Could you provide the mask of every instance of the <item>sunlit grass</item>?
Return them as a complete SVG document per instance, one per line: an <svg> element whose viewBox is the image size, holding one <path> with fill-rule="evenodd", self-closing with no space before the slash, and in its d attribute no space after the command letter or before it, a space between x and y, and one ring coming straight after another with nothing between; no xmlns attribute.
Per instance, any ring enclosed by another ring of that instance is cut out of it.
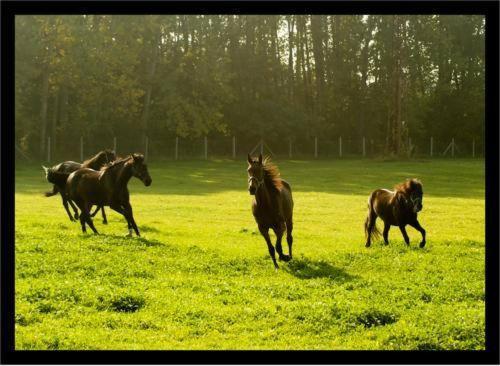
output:
<svg viewBox="0 0 500 366"><path fill-rule="evenodd" d="M484 349L484 165L482 161L419 161L413 162L349 161L278 161L283 177L291 183L295 203L294 260L275 272L264 241L259 234L250 209L251 198L246 189L246 162L223 161L149 163L153 186L145 187L135 179L129 185L135 216L142 238L128 238L124 218L108 209L109 225L103 225L99 213L94 221L101 235L82 234L79 224L68 221L59 197L44 198L42 194L51 187L44 181L42 169L34 166L18 166L16 175L16 348L25 349ZM388 247L376 241L369 250L364 247L363 225L368 194L375 188L391 186L409 176L420 178L424 185L424 208L418 219L427 232L427 247L419 249L420 234L408 226L411 245L406 248L398 228L391 228Z"/></svg>

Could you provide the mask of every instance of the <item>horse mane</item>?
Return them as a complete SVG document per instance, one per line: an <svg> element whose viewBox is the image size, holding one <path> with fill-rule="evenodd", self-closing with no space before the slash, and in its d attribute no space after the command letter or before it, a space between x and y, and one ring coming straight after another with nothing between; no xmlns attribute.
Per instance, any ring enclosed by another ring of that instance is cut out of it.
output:
<svg viewBox="0 0 500 366"><path fill-rule="evenodd" d="M408 195L418 187L422 188L422 184L418 179L414 178L410 178L412 179L407 179L407 180L394 186L394 190L405 195Z"/></svg>
<svg viewBox="0 0 500 366"><path fill-rule="evenodd" d="M132 155L130 155L124 158L118 158L115 160L111 162L105 164L99 169L102 171L107 170L128 161L132 158Z"/></svg>
<svg viewBox="0 0 500 366"><path fill-rule="evenodd" d="M264 175L264 179L272 183L272 184L277 190L281 190L283 186L282 181L280 177L280 173L278 167L273 163L272 162L270 157L266 156L263 162Z"/></svg>

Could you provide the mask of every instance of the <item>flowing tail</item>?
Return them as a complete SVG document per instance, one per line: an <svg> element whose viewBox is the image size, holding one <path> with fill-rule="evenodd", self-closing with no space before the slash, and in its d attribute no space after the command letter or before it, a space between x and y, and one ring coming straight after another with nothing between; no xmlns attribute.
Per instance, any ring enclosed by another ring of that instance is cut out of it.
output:
<svg viewBox="0 0 500 366"><path fill-rule="evenodd" d="M45 192L45 197L50 197L55 195L60 192L59 191L58 189L54 184L53 186L53 190L51 191Z"/></svg>
<svg viewBox="0 0 500 366"><path fill-rule="evenodd" d="M366 218L364 226L365 230L365 236L367 239L370 235L371 236L375 239L379 238L381 234L377 227L376 226L375 221L377 217L377 216L374 210L373 205L374 191L370 196L368 202L368 211L367 218Z"/></svg>

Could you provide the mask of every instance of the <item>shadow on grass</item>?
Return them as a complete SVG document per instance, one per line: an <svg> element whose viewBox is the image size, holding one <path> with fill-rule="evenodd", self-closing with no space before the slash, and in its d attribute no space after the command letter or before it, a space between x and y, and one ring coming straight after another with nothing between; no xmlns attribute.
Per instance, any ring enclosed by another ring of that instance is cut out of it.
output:
<svg viewBox="0 0 500 366"><path fill-rule="evenodd" d="M120 244L126 243L135 244L139 243L145 246L149 247L164 246L162 247L169 246L169 244L163 243L157 240L144 238L145 237L135 237L137 236L130 237L126 235L106 234L106 238L114 239L118 240ZM105 235L100 234L103 236Z"/></svg>
<svg viewBox="0 0 500 366"><path fill-rule="evenodd" d="M300 257L302 258L294 259L288 263L288 266L284 267L287 272L300 279L328 278L336 282L342 283L354 280L358 277L351 275L342 269L334 266L323 260L318 261L310 259L306 257Z"/></svg>

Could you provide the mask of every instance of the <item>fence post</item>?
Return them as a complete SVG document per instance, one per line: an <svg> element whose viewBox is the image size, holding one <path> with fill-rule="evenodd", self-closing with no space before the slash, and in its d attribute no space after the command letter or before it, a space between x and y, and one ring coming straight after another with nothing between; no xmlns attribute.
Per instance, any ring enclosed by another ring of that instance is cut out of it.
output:
<svg viewBox="0 0 500 366"><path fill-rule="evenodd" d="M175 160L178 160L178 136L176 136L175 145Z"/></svg>
<svg viewBox="0 0 500 366"><path fill-rule="evenodd" d="M475 158L475 140L473 137L472 146L472 157Z"/></svg>
<svg viewBox="0 0 500 366"><path fill-rule="evenodd" d="M454 138L452 138L452 147L451 145L452 151L452 157L454 158L455 147Z"/></svg>
<svg viewBox="0 0 500 366"><path fill-rule="evenodd" d="M234 135L232 141L233 145L232 154L233 159L237 158L236 157L236 140Z"/></svg>
<svg viewBox="0 0 500 366"><path fill-rule="evenodd" d="M148 142L149 138L148 140L148 136L145 136L145 155L144 160L147 161L148 159L148 144L149 146Z"/></svg>
<svg viewBox="0 0 500 366"><path fill-rule="evenodd" d="M292 140L290 137L289 142L289 158L292 158Z"/></svg>
<svg viewBox="0 0 500 366"><path fill-rule="evenodd" d="M363 153L363 157L367 156L366 155L365 139L365 138L364 136L362 141Z"/></svg>
<svg viewBox="0 0 500 366"><path fill-rule="evenodd" d="M207 136L204 136L204 157L206 161L208 157L208 148L207 144L208 146Z"/></svg>
<svg viewBox="0 0 500 366"><path fill-rule="evenodd" d="M84 160L83 155L83 136L81 136L80 139L80 161L83 161Z"/></svg>
<svg viewBox="0 0 500 366"><path fill-rule="evenodd" d="M49 136L47 139L47 160L50 164L51 160L51 139Z"/></svg>
<svg viewBox="0 0 500 366"><path fill-rule="evenodd" d="M318 144L317 137L315 137L315 146L314 157L317 158L318 156Z"/></svg>
<svg viewBox="0 0 500 366"><path fill-rule="evenodd" d="M343 137L339 136L339 156L342 157L342 138Z"/></svg>
<svg viewBox="0 0 500 366"><path fill-rule="evenodd" d="M116 152L117 143L117 140L115 136L113 139L113 150L116 154L117 150Z"/></svg>
<svg viewBox="0 0 500 366"><path fill-rule="evenodd" d="M432 158L433 154L433 137L430 137L430 155Z"/></svg>

